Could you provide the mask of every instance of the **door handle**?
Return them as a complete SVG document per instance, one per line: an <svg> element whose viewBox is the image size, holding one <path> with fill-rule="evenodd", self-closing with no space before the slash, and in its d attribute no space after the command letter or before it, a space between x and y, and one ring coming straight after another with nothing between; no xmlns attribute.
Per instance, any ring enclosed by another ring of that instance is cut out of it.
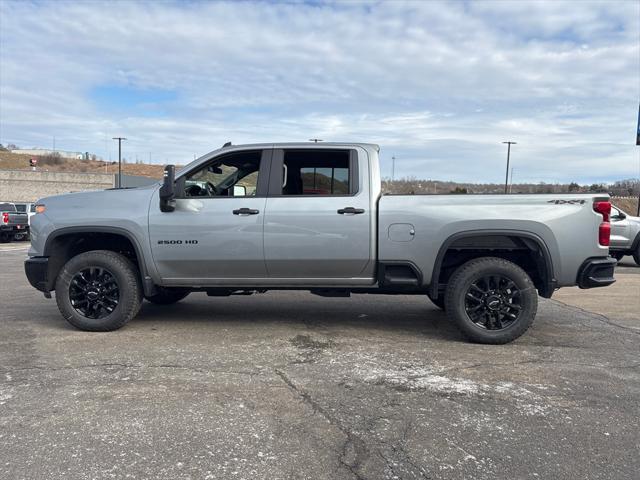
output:
<svg viewBox="0 0 640 480"><path fill-rule="evenodd" d="M259 213L259 210L255 209L243 208L239 208L241 209L236 209L231 212L235 215L255 215Z"/></svg>
<svg viewBox="0 0 640 480"><path fill-rule="evenodd" d="M338 209L337 212L339 214L361 214L365 212L365 210L360 208L348 207L342 209Z"/></svg>

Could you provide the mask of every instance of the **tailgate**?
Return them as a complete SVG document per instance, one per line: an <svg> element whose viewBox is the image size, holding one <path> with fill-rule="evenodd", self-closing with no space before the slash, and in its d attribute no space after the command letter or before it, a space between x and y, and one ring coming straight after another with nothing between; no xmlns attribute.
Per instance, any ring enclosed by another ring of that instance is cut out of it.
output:
<svg viewBox="0 0 640 480"><path fill-rule="evenodd" d="M28 224L28 215L26 214L10 213L9 216L9 220L8 225L24 225Z"/></svg>

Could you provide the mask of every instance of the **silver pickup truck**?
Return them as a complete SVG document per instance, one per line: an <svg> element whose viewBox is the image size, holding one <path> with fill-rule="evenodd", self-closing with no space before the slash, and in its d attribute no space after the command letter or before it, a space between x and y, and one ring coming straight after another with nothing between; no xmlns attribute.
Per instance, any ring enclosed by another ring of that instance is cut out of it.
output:
<svg viewBox="0 0 640 480"><path fill-rule="evenodd" d="M610 205L608 195L382 195L377 145L356 143L294 143L233 146L229 144L200 158L175 173L173 166L166 166L163 183L141 188L76 193L40 199L31 226L31 248L24 267L30 283L49 298L54 290L59 311L73 325L83 330L104 331L120 328L136 315L143 299L160 304L175 303L196 290L215 296L260 293L270 290L304 289L321 296L348 296L352 294L410 294L427 296L447 313L469 340L485 343L506 343L522 335L533 324L539 295L548 298L560 287L577 285L583 289L613 284L615 260L609 257Z"/></svg>

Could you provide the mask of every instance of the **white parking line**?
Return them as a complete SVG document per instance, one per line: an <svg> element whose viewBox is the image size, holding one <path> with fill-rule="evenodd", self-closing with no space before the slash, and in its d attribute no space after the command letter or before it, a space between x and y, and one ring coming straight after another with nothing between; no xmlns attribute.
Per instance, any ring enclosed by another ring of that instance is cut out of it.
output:
<svg viewBox="0 0 640 480"><path fill-rule="evenodd" d="M29 247L29 245L1 245L0 243L0 252L5 251L28 251Z"/></svg>

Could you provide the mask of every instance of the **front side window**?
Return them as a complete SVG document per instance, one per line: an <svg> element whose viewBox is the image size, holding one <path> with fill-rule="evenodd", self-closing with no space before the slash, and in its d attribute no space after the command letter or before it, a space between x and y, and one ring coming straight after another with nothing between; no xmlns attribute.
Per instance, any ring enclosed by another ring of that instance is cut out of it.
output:
<svg viewBox="0 0 640 480"><path fill-rule="evenodd" d="M184 197L236 197L255 196L256 192L260 165L261 151L254 152L243 152L235 154L226 155L207 164L202 168L186 176L184 183Z"/></svg>
<svg viewBox="0 0 640 480"><path fill-rule="evenodd" d="M288 151L284 153L283 168L283 178L282 195L302 195L306 196L329 195L347 195L351 193L350 176L350 152L346 150L337 151L329 150L313 150L309 151Z"/></svg>
<svg viewBox="0 0 640 480"><path fill-rule="evenodd" d="M616 208L612 206L611 209L610 218L613 220L618 220L620 216L620 211L616 209Z"/></svg>

